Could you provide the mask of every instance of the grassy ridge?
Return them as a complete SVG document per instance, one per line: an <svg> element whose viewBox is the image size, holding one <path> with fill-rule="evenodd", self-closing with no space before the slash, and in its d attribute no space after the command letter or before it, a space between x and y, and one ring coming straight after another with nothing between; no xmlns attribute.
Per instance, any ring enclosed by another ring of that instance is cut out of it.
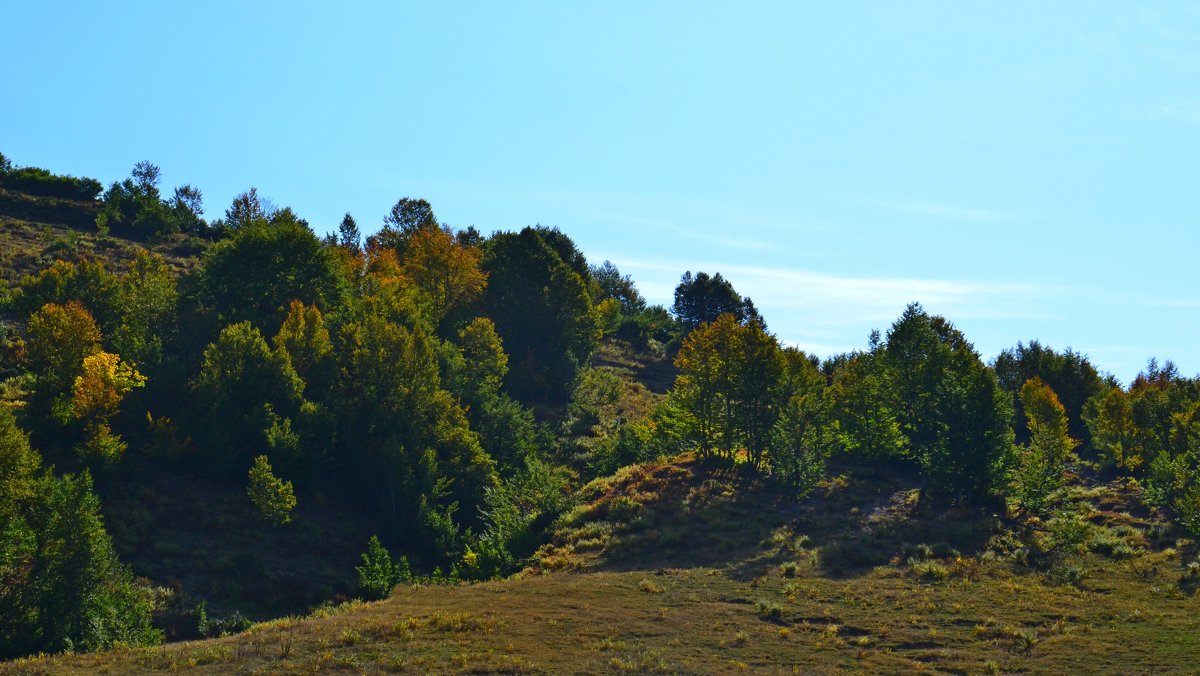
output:
<svg viewBox="0 0 1200 676"><path fill-rule="evenodd" d="M1185 565L1195 559L1195 545L1139 506L1134 488L1076 478L1067 507L1076 511L1085 537L1069 549L1039 559L1037 542L1053 529L1040 522L947 509L915 500L917 488L908 476L847 467L802 505L729 469L708 468L686 458L629 469L587 487L589 500L559 522L555 539L532 569L512 580L454 587L401 587L390 600L321 610L311 616L266 622L239 636L136 650L25 660L0 669L6 673L132 673L183 668L242 673L382 672L726 673L731 671L1008 672L1188 672L1200 657L1200 604Z"/></svg>

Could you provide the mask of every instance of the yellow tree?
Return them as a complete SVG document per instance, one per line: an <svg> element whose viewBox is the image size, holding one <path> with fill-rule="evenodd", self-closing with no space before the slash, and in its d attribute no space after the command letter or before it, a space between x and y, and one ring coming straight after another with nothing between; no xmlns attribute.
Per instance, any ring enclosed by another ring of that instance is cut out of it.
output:
<svg viewBox="0 0 1200 676"><path fill-rule="evenodd" d="M418 304L431 326L436 328L457 307L475 300L482 293L487 281L486 275L480 268L481 253L478 248L460 245L451 233L441 228L420 228L411 235L401 262L401 272L418 292Z"/></svg>
<svg viewBox="0 0 1200 676"><path fill-rule="evenodd" d="M90 312L79 303L74 301L63 305L49 303L44 305L30 317L27 327L27 350L33 370L43 385L38 390L47 391L53 396L70 388L81 367L84 358L100 351L101 333Z"/></svg>
<svg viewBox="0 0 1200 676"><path fill-rule="evenodd" d="M289 312L273 341L276 349L285 351L297 373L305 382L307 394L322 394L331 383L334 369L332 341L321 312L315 305L308 306L294 299L290 305Z"/></svg>
<svg viewBox="0 0 1200 676"><path fill-rule="evenodd" d="M108 424L109 419L116 414L125 395L134 389L144 386L146 379L131 365L122 361L116 354L101 351L83 358L81 374L76 377L72 390L71 411L74 418L85 423L89 438L78 450L82 456L108 462L115 460L124 452L126 445L117 434L113 434Z"/></svg>
<svg viewBox="0 0 1200 676"><path fill-rule="evenodd" d="M1019 395L1026 416L1030 440L1028 445L1019 451L1014 486L1016 496L1023 507L1034 512L1043 512L1050 495L1062 486L1062 476L1065 464L1072 456L1072 452L1080 443L1069 436L1067 415L1055 392L1039 378L1035 377L1028 380L1022 387Z"/></svg>

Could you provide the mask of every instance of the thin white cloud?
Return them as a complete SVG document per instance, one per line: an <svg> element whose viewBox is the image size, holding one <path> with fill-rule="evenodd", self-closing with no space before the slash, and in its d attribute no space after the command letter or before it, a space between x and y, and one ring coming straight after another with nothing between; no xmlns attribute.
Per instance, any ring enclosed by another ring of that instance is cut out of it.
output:
<svg viewBox="0 0 1200 676"><path fill-rule="evenodd" d="M966 207L936 202L917 200L906 200L902 201L884 201L874 202L878 206L892 210L921 215L958 220L983 221L997 221L1009 218L1007 214L997 211L985 209Z"/></svg>
<svg viewBox="0 0 1200 676"><path fill-rule="evenodd" d="M1045 288L1023 283L999 283L878 276L846 276L801 269L788 269L728 264L682 265L668 262L625 258L613 260L622 270L646 272L647 283L639 285L648 298L662 302L670 300L663 292L674 287L667 284L667 274L672 279L686 269L720 272L732 282L739 292L750 296L770 321L772 316L803 315L805 322L814 327L892 321L909 302L918 301L936 312L951 313L957 317L984 319L1034 316L1040 314L1026 301L1049 292Z"/></svg>

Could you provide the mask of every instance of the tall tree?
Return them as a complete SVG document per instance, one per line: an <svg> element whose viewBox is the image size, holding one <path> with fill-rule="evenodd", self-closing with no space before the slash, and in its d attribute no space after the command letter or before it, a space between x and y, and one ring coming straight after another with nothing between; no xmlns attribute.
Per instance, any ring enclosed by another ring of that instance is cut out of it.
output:
<svg viewBox="0 0 1200 676"><path fill-rule="evenodd" d="M415 289L418 306L431 327L436 330L451 314L476 300L485 286L487 278L480 268L481 253L478 248L461 246L449 231L439 228L424 228L413 233L406 246L406 252L401 262L401 272Z"/></svg>
<svg viewBox="0 0 1200 676"><path fill-rule="evenodd" d="M1032 377L1021 388L1020 397L1028 427L1028 443L1019 450L1014 475L1014 491L1017 501L1026 509L1035 513L1044 513L1048 498L1062 486L1064 468L1078 442L1068 435L1068 416L1054 391L1038 377Z"/></svg>
<svg viewBox="0 0 1200 676"><path fill-rule="evenodd" d="M224 328L215 342L205 348L201 370L195 383L199 417L196 427L198 435L212 455L207 463L228 471L243 467L254 457L267 450L270 431L280 432L281 425L290 428L290 420L297 416L302 404L303 382L296 373L286 351L271 350L259 331L247 321Z"/></svg>
<svg viewBox="0 0 1200 676"><path fill-rule="evenodd" d="M885 350L892 388L896 391L898 404L897 417L913 454L920 464L932 490L957 495L973 502L985 502L994 498L1009 468L1012 456L1011 399L1001 390L993 372L984 365L973 347L957 329L941 316L929 316L920 305L911 304L889 330Z"/></svg>
<svg viewBox="0 0 1200 676"><path fill-rule="evenodd" d="M721 314L731 314L740 324L754 320L765 325L750 299L741 297L732 286L719 272L712 276L700 271L694 276L687 270L675 290L672 310L686 331L690 331L705 323L714 322Z"/></svg>
<svg viewBox="0 0 1200 676"><path fill-rule="evenodd" d="M486 243L483 266L490 278L482 300L488 316L492 319L514 366L509 372L506 383L513 395L524 401L565 399L577 371L589 358L599 340L599 325L592 307L587 281L578 271L573 245L566 258L561 255L566 248L563 235L554 230L528 227L517 233L497 233Z"/></svg>
<svg viewBox="0 0 1200 676"><path fill-rule="evenodd" d="M259 330L271 330L278 326L287 314L290 301L295 300L325 308L338 305L344 295L344 288L331 254L306 224L285 208L268 221L255 219L236 229L233 237L217 244L206 253L199 275L198 296L203 305L213 310L222 326L249 320Z"/></svg>

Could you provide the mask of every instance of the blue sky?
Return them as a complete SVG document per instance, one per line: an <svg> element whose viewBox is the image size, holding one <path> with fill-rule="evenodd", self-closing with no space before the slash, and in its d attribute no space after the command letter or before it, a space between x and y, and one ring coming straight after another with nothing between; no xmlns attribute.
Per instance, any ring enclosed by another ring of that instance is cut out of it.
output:
<svg viewBox="0 0 1200 676"><path fill-rule="evenodd" d="M209 217L219 216L235 194L253 185L278 205L289 205L323 232L349 210L371 232L399 196L425 197L443 221L488 232L538 223L563 228L595 263L610 258L655 302L668 302L684 270L720 271L754 300L779 338L823 356L864 346L871 328L886 328L912 299L955 322L987 358L1023 339L1085 351L1099 367L1128 382L1150 356L1173 359L1185 374L1200 372L1200 286L1197 275L1200 138L1200 6L1195 3L1090 2L736 3L670 2L420 3L110 3L6 2L0 5L0 43L10 65L0 89L0 149L14 161L112 182L144 158L162 166L165 188L188 182L203 189Z"/></svg>

